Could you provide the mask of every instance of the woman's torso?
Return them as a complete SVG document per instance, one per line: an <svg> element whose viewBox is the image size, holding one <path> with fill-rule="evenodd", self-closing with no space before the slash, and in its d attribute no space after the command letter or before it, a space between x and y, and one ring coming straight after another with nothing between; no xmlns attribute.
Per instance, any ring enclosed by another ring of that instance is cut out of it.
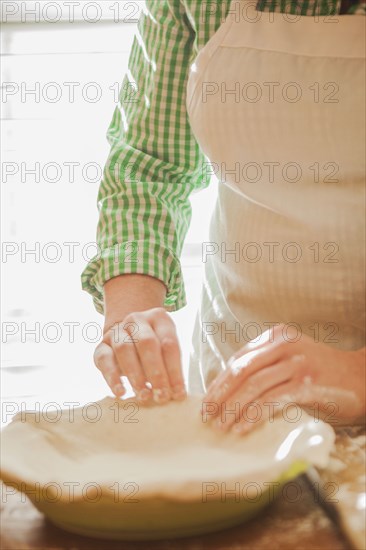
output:
<svg viewBox="0 0 366 550"><path fill-rule="evenodd" d="M281 14L261 14L256 21L254 11L243 12L243 8L253 8L253 3L233 0L230 9L238 8L239 17L229 16L199 52L191 71L187 89L187 107L192 129L220 182L219 194L210 229L210 244L205 246L205 282L193 339L194 347L191 363L192 384L197 387L211 380L233 352L274 323L296 324L300 330L320 341L345 349L355 349L364 345L365 318L364 303L364 156L365 136L364 121L364 37L363 18L343 16L333 22L313 17L286 18Z"/></svg>

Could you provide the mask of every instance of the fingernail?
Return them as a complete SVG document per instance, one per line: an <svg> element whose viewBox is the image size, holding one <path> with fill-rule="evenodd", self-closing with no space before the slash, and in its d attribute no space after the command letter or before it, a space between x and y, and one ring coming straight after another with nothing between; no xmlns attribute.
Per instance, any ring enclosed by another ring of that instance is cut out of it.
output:
<svg viewBox="0 0 366 550"><path fill-rule="evenodd" d="M149 400L151 396L151 392L149 389L145 388L141 390L140 390L137 395L138 400L145 402Z"/></svg>
<svg viewBox="0 0 366 550"><path fill-rule="evenodd" d="M116 395L122 395L124 394L126 390L125 389L122 385L123 384L117 384L114 388L113 390Z"/></svg>
<svg viewBox="0 0 366 550"><path fill-rule="evenodd" d="M163 389L154 389L153 392L153 397L155 402L158 403L163 403L169 400L170 400L171 395L169 390L165 388L161 388Z"/></svg>
<svg viewBox="0 0 366 550"><path fill-rule="evenodd" d="M186 390L184 387L180 386L177 386L173 387L173 398L179 400L177 399L182 399L187 396Z"/></svg>

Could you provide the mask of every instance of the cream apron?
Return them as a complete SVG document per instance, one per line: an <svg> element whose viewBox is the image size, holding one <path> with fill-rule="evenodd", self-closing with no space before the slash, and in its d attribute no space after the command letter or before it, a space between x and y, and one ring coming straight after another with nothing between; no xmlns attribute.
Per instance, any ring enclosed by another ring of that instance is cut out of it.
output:
<svg viewBox="0 0 366 550"><path fill-rule="evenodd" d="M233 0L227 18L199 53L191 67L187 88L187 108L192 129L219 182L218 198L211 220L209 243L203 243L202 260L206 265L201 302L194 329L189 370L189 390L193 393L204 391L232 354L274 324L285 323L285 331L291 325L299 336L307 334L316 340L348 351L365 345L364 257L365 245L364 207L365 139L365 72L364 65L365 39L364 18L359 16L341 16L331 18L297 17L278 13L254 12L253 2Z"/></svg>

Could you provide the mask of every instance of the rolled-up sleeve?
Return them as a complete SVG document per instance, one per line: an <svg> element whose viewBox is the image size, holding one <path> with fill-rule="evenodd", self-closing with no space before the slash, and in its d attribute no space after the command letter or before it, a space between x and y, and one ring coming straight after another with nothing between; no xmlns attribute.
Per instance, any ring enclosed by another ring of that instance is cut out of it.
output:
<svg viewBox="0 0 366 550"><path fill-rule="evenodd" d="M92 295L96 309L103 314L103 286L106 281L119 275L135 273L149 275L161 280L167 287L165 305L171 312L186 305L186 299L180 257L184 241L191 219L190 193L208 185L202 169L205 158L191 130L186 109L186 86L195 34L179 0L152 0L147 2L138 23L129 58L127 71L122 82L120 96L107 132L110 148L98 194L99 220L97 230L98 253L87 265L82 274L82 288Z"/></svg>

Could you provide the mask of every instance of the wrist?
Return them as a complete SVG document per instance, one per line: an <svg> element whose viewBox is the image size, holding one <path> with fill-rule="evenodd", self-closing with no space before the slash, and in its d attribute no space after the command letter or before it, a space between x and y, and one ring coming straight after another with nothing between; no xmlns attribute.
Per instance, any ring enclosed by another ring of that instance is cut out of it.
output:
<svg viewBox="0 0 366 550"><path fill-rule="evenodd" d="M163 307L167 290L165 284L160 280L149 275L135 274L126 274L114 278L107 281L104 286L105 320L104 326L106 331L117 322L121 322L129 313L148 310L157 307Z"/></svg>

